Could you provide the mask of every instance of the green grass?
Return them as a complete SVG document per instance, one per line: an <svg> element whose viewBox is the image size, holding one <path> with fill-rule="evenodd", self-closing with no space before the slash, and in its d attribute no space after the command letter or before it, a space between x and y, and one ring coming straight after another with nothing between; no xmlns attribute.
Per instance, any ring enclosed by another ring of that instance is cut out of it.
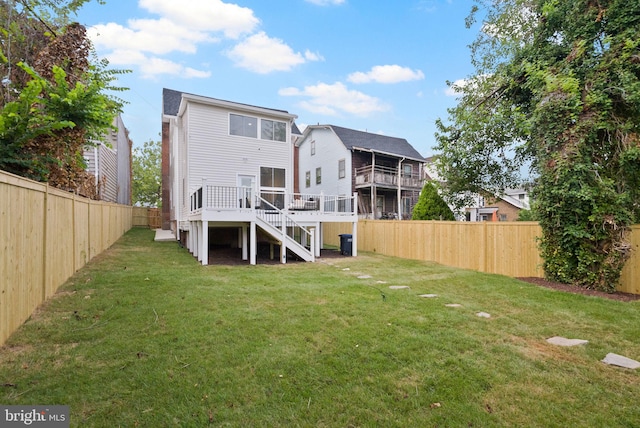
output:
<svg viewBox="0 0 640 428"><path fill-rule="evenodd" d="M436 264L365 254L355 258L325 259L317 263L246 266L202 266L175 243L154 243L152 232L136 228L70 279L0 350L0 404L65 404L71 407L71 426L123 427L208 426L294 426L341 427L358 426L437 427L548 426L637 426L640 420L640 372L605 365L600 360L609 352L640 359L640 303L626 303L548 290L507 278L444 267ZM563 348L548 344L545 339L556 335L590 340L586 346ZM492 314L488 320L475 316L479 310ZM389 290L389 285L408 285L411 289ZM437 293L437 298L418 298L418 294ZM463 304L460 308L444 307L448 303Z"/></svg>

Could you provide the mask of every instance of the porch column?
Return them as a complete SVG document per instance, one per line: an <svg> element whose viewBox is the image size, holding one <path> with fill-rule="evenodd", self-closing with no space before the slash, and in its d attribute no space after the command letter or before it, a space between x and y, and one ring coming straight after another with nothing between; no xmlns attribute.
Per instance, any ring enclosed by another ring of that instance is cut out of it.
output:
<svg viewBox="0 0 640 428"><path fill-rule="evenodd" d="M352 255L353 257L357 256L357 239L358 223L353 221L352 226Z"/></svg>
<svg viewBox="0 0 640 428"><path fill-rule="evenodd" d="M202 226L201 251L200 249L201 255L201 259L202 265L208 265L209 252L208 249L208 221L202 221Z"/></svg>
<svg viewBox="0 0 640 428"><path fill-rule="evenodd" d="M198 261L200 261L199 254L199 223L198 221L194 221L193 223L192 221L193 231L193 243L192 252L193 256L197 258Z"/></svg>
<svg viewBox="0 0 640 428"><path fill-rule="evenodd" d="M256 223L253 220L250 224L250 245L249 249L250 253L249 258L251 266L252 265L256 265L257 251Z"/></svg>
<svg viewBox="0 0 640 428"><path fill-rule="evenodd" d="M286 219L283 215L282 218L282 230L280 259L281 263L285 264L286 262L286 244L287 230Z"/></svg>
<svg viewBox="0 0 640 428"><path fill-rule="evenodd" d="M398 165L398 179L397 200L397 206L398 220L402 220L402 191L401 187L402 181L402 160L399 160Z"/></svg>
<svg viewBox="0 0 640 428"><path fill-rule="evenodd" d="M247 247L248 239L248 230L246 225L241 226L241 240L242 256L242 260L246 261L247 259L248 261L248 251Z"/></svg>
<svg viewBox="0 0 640 428"><path fill-rule="evenodd" d="M322 227L322 223L318 222L314 231L315 232L313 238L315 241L315 255L316 257L320 257L321 242L320 238L322 234L320 227L321 228Z"/></svg>

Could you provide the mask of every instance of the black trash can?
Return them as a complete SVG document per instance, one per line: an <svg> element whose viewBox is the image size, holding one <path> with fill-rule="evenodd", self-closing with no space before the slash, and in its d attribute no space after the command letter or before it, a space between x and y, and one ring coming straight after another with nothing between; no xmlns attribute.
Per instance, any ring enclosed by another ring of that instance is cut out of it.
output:
<svg viewBox="0 0 640 428"><path fill-rule="evenodd" d="M348 256L352 256L352 245L353 239L352 234L340 234L340 253L343 255Z"/></svg>

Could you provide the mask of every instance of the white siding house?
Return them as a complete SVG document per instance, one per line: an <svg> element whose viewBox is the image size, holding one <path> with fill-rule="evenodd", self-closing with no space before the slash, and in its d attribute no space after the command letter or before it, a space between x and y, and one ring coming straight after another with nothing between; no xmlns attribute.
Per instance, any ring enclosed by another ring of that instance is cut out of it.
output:
<svg viewBox="0 0 640 428"><path fill-rule="evenodd" d="M285 111L248 105L164 89L163 94L163 213L167 218L162 227L172 229L202 263L207 265L210 246L220 234L216 229L225 228L237 231L237 237L232 244L241 247L243 259L255 265L258 233L279 245L281 261L286 262L288 251L305 260L312 261L320 254L322 223L329 221L353 222L357 222L354 196L348 195L349 203L337 204L337 196L294 193L294 169L292 129L296 116Z"/></svg>
<svg viewBox="0 0 640 428"><path fill-rule="evenodd" d="M87 172L95 177L98 197L100 200L127 205L131 205L131 163L132 159L131 150L132 143L128 136L128 132L119 114L114 120L113 124L115 128L103 137L103 141L96 142L94 146L86 147L84 151Z"/></svg>
<svg viewBox="0 0 640 428"><path fill-rule="evenodd" d="M421 155L404 139L350 129L333 125L313 125L307 127L297 144L298 148L298 178L300 190L317 193L328 193L347 196L355 192L358 196L358 212L361 217L377 219L407 219L411 217L413 207L417 201L424 182L422 169L424 161Z"/></svg>

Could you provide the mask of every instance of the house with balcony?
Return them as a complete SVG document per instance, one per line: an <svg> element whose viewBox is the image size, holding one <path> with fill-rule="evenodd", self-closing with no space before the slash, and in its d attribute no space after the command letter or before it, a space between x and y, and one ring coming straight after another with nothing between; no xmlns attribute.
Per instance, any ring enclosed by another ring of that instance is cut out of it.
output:
<svg viewBox="0 0 640 428"><path fill-rule="evenodd" d="M346 197L353 193L357 194L358 214L360 218L378 219L410 219L413 208L417 202L424 182L423 175L424 158L404 139L350 129L333 125L313 125L307 127L302 136L296 144L298 185L301 191L316 193L330 193Z"/></svg>
<svg viewBox="0 0 640 428"><path fill-rule="evenodd" d="M353 226L354 254L356 250L357 226L357 196L352 194L306 193L294 192L294 143L300 136L294 121L296 116L285 111L217 99L168 89L163 89L162 137L163 229L170 229L181 242L204 264L208 264L210 248L214 246L230 246L241 250L241 258L252 264L256 264L259 243L266 243L279 249L281 263L285 263L289 256L312 262L321 255L323 224L330 222L351 222Z"/></svg>

